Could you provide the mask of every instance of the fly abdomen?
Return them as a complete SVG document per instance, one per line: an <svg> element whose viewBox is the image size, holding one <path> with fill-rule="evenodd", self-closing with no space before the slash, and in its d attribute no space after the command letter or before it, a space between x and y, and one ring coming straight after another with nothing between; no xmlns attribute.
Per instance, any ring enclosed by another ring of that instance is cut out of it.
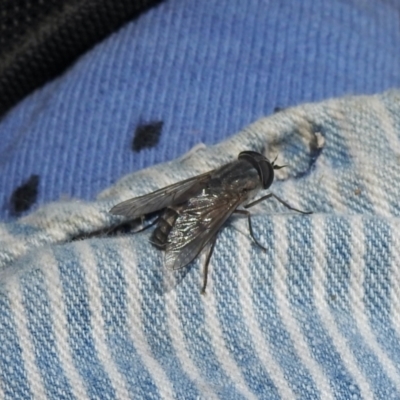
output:
<svg viewBox="0 0 400 400"><path fill-rule="evenodd" d="M175 223L175 222L179 215L174 209L170 208L166 208L159 218L156 229L152 233L150 240L154 245L162 249L164 249L167 243L168 238L169 234Z"/></svg>

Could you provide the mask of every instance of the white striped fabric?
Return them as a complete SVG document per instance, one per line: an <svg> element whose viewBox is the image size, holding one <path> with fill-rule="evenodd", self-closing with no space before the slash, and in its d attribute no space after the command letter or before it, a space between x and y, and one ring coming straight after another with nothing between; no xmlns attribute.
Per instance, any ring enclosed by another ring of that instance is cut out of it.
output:
<svg viewBox="0 0 400 400"><path fill-rule="evenodd" d="M224 143L208 148L200 147L186 157L127 176L91 203L66 201L51 204L16 222L0 225L0 397L10 399L175 399L298 399L400 398L400 166L400 91L390 91L381 95L343 98L289 109L258 121ZM148 232L110 237L89 235L109 227L119 218L107 213L114 204L219 166L233 159L243 150L259 151L287 166L278 172L271 190L297 208L313 210L313 215L302 215L290 212L272 199L253 209L253 228L258 240L269 250L264 252L250 240L246 220L233 216L220 232L210 266L209 286L205 297L200 294L203 258L194 262L174 288L162 291L164 275L162 254L148 242ZM73 242L76 236L88 238Z"/></svg>

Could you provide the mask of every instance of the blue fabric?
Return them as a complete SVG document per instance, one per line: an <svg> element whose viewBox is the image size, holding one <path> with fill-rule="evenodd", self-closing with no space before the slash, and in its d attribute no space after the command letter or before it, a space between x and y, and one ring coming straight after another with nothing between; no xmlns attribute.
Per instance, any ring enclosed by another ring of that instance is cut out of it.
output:
<svg viewBox="0 0 400 400"><path fill-rule="evenodd" d="M0 398L102 398L269 399L400 398L400 260L398 155L400 151L400 91L394 90L381 95L350 97L296 107L259 120L225 142L195 151L179 159L126 176L91 202L68 200L52 203L15 222L0 225ZM296 207L314 211L314 215L302 215L291 212L272 199L252 209L255 234L267 252L254 245L245 219L233 217L220 232L212 259L208 290L205 296L200 295L203 259L196 260L176 287L163 292L163 254L148 243L149 232L113 237L93 237L71 243L73 237L108 228L120 218L107 213L111 206L121 201L225 164L246 148L261 152L272 159L277 153L279 163L288 167L277 171L272 191Z"/></svg>
<svg viewBox="0 0 400 400"><path fill-rule="evenodd" d="M14 108L0 124L0 173L1 219L9 218L8 202L13 190L33 174L40 176L38 205L67 196L92 200L96 194L125 174L182 155L197 143L214 144L231 135L262 116L271 114L275 107L287 107L304 102L351 94L373 94L400 85L400 54L399 3L384 1L305 1L223 0L197 1L169 0L127 25L84 56L62 76L38 91ZM164 121L161 141L157 147L136 154L129 150L135 128L140 122Z"/></svg>
<svg viewBox="0 0 400 400"><path fill-rule="evenodd" d="M94 48L61 77L41 89L14 108L0 124L0 192L2 199L0 234L0 398L14 399L213 398L229 399L400 398L400 291L399 182L400 92L395 90L372 96L344 96L351 94L372 94L400 85L398 2L318 1L223 1L189 2L170 0L153 9ZM288 167L278 171L272 190L297 208L315 211L310 217L289 212L272 199L252 210L255 235L269 251L263 252L250 241L246 219L232 218L218 236L206 296L200 295L202 259L196 260L176 287L166 292L160 290L164 278L163 255L148 242L149 232L112 238L94 237L72 242L73 238L109 228L118 218L107 213L114 204L219 166L237 157L240 150L258 150ZM40 176L39 201L33 213L12 222L7 204L13 189L33 173ZM133 154L129 147L137 124L156 120L164 122L159 146ZM286 107L335 96L339 99L298 106L272 115L274 107ZM190 148L202 142L209 146L182 157ZM166 161L147 170L141 168ZM116 182L121 176L140 169Z"/></svg>

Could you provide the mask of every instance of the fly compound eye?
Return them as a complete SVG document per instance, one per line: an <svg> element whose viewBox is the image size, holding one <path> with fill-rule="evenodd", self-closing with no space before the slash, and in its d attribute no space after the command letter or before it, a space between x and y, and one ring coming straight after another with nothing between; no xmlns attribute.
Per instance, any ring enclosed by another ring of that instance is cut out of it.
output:
<svg viewBox="0 0 400 400"><path fill-rule="evenodd" d="M274 178L274 170L272 165L269 161L265 160L260 162L259 165L262 174L260 174L260 178L262 182L263 189L266 189L270 187L273 182Z"/></svg>
<svg viewBox="0 0 400 400"><path fill-rule="evenodd" d="M238 158L244 160L248 161L257 171L264 190L271 186L274 178L274 168L267 158L265 158L262 154L252 151L245 151L240 153Z"/></svg>

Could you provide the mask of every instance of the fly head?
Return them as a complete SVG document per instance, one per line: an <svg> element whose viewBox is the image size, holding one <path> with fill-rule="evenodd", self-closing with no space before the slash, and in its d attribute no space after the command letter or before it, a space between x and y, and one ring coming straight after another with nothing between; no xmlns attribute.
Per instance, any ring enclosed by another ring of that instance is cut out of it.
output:
<svg viewBox="0 0 400 400"><path fill-rule="evenodd" d="M264 156L258 152L250 151L244 151L239 154L238 159L248 161L257 171L264 190L270 187L274 179L274 170L282 168L284 166L279 166L274 164L275 160L271 162Z"/></svg>

